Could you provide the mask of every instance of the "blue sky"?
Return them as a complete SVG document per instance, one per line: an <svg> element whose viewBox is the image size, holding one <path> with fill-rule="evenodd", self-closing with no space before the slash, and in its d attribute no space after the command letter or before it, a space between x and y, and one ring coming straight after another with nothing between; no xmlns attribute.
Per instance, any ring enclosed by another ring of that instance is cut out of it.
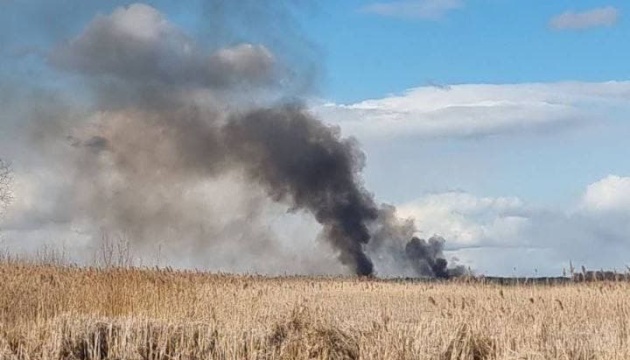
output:
<svg viewBox="0 0 630 360"><path fill-rule="evenodd" d="M630 108L630 54L628 48L630 3L622 1L588 0L577 1L458 0L344 1L323 0L316 2L295 2L289 11L296 16L288 21L274 21L275 13L265 13L261 2L248 10L228 9L241 21L261 16L244 31L217 37L212 7L202 1L192 2L148 1L162 16L201 46L210 48L244 42L261 43L302 71L315 63L315 86L300 94L323 121L340 127L344 135L357 137L368 157L364 177L367 186L379 199L396 204L404 215L415 217L422 235L440 234L447 238L449 253L471 268L487 273L512 274L517 263L519 274L558 274L569 260L592 267L624 267L630 257L630 160L628 112ZM23 94L43 89L65 94L80 102L85 94L78 78L51 66L49 54L58 45L81 34L99 16L107 16L131 3L126 1L70 1L0 0L0 90L4 96L4 109L0 113L0 150L13 160L20 176L29 177L29 157L18 134L22 109L16 104ZM19 204L8 222L32 210L25 204Z"/></svg>
<svg viewBox="0 0 630 360"><path fill-rule="evenodd" d="M630 6L627 2L579 1L541 1L529 2L509 0L473 0L461 2L463 7L446 12L436 19L409 19L371 14L359 11L366 1L324 2L314 21L308 22L308 29L325 51L327 72L324 94L339 101L356 101L398 92L430 82L451 84L464 83L493 83L544 82L565 80L603 81L629 77L627 65L630 55L620 50L625 46L630 25L623 18ZM575 31L557 31L550 28L549 23L552 18L568 10L582 11L614 4L622 15L615 26Z"/></svg>

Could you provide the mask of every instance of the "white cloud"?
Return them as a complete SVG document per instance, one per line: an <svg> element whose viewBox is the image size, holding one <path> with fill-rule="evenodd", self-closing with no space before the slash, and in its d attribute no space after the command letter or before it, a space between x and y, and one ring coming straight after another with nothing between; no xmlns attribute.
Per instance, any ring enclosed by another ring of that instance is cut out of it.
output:
<svg viewBox="0 0 630 360"><path fill-rule="evenodd" d="M519 233L522 227L526 225L527 219L522 213L526 207L520 199L513 197L502 197L496 198L478 197L462 192L446 192L448 193L432 194L399 207L399 211L402 216L417 219L419 231L423 236L428 237L437 234L448 239L448 246L459 247L490 245L500 239L508 239ZM509 245L502 241L498 245L505 246Z"/></svg>
<svg viewBox="0 0 630 360"><path fill-rule="evenodd" d="M581 198L577 200L575 205L562 209L537 208L527 204L520 199L511 197L478 197L464 192L452 192L428 195L399 207L401 215L414 218L421 234L426 237L436 234L446 238L449 254L457 256L467 265L481 273L532 275L560 275L563 268L567 268L570 260L577 266L584 265L588 268L625 270L630 258L630 178L610 175L587 186Z"/></svg>
<svg viewBox="0 0 630 360"><path fill-rule="evenodd" d="M364 12L390 17L410 18L436 20L444 16L444 14L450 11L464 7L464 0L406 0L404 1L397 1L382 3L376 3L366 6L361 9Z"/></svg>
<svg viewBox="0 0 630 360"><path fill-rule="evenodd" d="M606 120L612 111L621 108L627 109L630 98L630 81L619 82L584 83L580 82L515 84L496 85L480 84L452 85L447 90L429 86L412 89L401 95L396 95L346 105L330 103L314 107L314 111L330 122L339 125L346 133L364 139L403 137L475 137L499 134L537 131L564 126L573 126L588 120Z"/></svg>
<svg viewBox="0 0 630 360"><path fill-rule="evenodd" d="M589 185L583 198L583 206L584 210L596 212L625 211L630 211L630 177L622 177L611 175L590 185Z"/></svg>
<svg viewBox="0 0 630 360"><path fill-rule="evenodd" d="M550 26L555 29L562 30L573 30L586 29L598 27L615 25L618 21L620 14L618 10L615 7L609 6L607 7L597 8L581 12L568 11L556 16L550 20Z"/></svg>

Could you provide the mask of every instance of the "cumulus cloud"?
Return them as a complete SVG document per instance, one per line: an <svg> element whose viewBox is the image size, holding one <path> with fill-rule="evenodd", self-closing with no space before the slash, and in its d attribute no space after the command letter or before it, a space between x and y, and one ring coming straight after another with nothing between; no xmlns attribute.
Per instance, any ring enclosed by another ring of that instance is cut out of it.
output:
<svg viewBox="0 0 630 360"><path fill-rule="evenodd" d="M442 18L447 12L461 8L465 5L463 0L406 0L402 1L384 2L371 4L366 6L360 10L364 12L388 17L409 18L433 20Z"/></svg>
<svg viewBox="0 0 630 360"><path fill-rule="evenodd" d="M526 207L522 200L515 197L500 197L496 198L484 197L479 197L463 192L445 192L447 193L430 194L412 202L403 205L398 209L403 216L417 219L420 231L426 236L437 234L449 239L449 246L462 247L495 245L502 246L510 246L509 240L519 233L527 223L528 219L525 213Z"/></svg>
<svg viewBox="0 0 630 360"><path fill-rule="evenodd" d="M620 15L619 10L612 6L606 6L608 7L597 8L581 12L568 11L556 16L550 20L550 26L555 29L560 30L576 30L593 28L607 26L613 26L618 22Z"/></svg>
<svg viewBox="0 0 630 360"><path fill-rule="evenodd" d="M481 273L508 274L513 272L512 267L518 267L516 274L527 275L560 275L563 269L567 269L570 261L576 266L583 265L588 268L625 270L630 251L630 178L610 175L587 186L582 195L573 205L560 209L536 207L516 197L480 197L464 192L451 192L428 195L398 207L402 215L416 219L419 231L426 236L437 234L448 239L450 255L459 257L464 263Z"/></svg>
<svg viewBox="0 0 630 360"><path fill-rule="evenodd" d="M141 4L133 4L126 7L117 8L111 15L99 15L89 24L83 33L55 48L50 55L49 60L55 67L92 76L108 76L119 80L132 81L157 85L177 85L215 87L224 87L244 82L248 84L262 84L271 80L274 67L274 56L263 45L242 44L208 53L197 45L195 41L168 20L158 11L149 5Z"/></svg>
<svg viewBox="0 0 630 360"><path fill-rule="evenodd" d="M630 96L630 82L611 82L593 83L565 82L559 83L507 84L503 85L477 84L453 85L445 89L429 86L412 89L403 94L349 104L326 103L315 107L315 111L332 123L339 124L347 133L354 134L362 139L405 137L439 138L444 137L476 137L501 134L539 131L568 126L575 126L594 119L602 120L606 118L606 109L625 107Z"/></svg>
<svg viewBox="0 0 630 360"><path fill-rule="evenodd" d="M583 206L585 210L597 212L620 211L626 211L630 210L630 178L611 175L588 186L583 199Z"/></svg>

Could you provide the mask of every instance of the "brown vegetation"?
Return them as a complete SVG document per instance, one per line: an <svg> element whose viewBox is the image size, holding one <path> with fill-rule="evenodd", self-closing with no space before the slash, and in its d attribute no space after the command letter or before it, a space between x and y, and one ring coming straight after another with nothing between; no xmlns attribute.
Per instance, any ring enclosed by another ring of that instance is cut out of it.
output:
<svg viewBox="0 0 630 360"><path fill-rule="evenodd" d="M168 269L146 270L117 268L103 269L32 265L0 260L0 359L428 359L443 360L466 359L630 359L629 308L630 283L622 282L567 283L554 285L518 285L506 287L491 283L430 283L339 278L293 277L272 278L172 271Z"/></svg>

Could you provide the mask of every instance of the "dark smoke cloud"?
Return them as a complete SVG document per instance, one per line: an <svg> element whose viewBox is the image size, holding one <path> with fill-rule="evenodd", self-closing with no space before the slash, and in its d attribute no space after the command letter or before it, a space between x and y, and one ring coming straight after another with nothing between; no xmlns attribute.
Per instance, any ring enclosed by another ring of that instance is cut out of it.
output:
<svg viewBox="0 0 630 360"><path fill-rule="evenodd" d="M288 105L280 107L253 111L243 116L236 116L225 127L226 142L230 145L231 155L245 166L250 177L263 185L274 200L286 202L296 209L305 209L311 212L324 227L325 236L340 253L339 257L342 263L351 267L358 275L372 275L374 266L362 248L370 239L368 224L377 219L378 210L371 196L360 186L358 174L363 165L363 156L352 139L341 139L339 133L311 116L298 105Z"/></svg>
<svg viewBox="0 0 630 360"><path fill-rule="evenodd" d="M397 218L394 206L378 204L362 184L361 173L366 158L355 140L342 137L338 128L325 125L311 114L295 97L312 79L312 66L296 66L289 72L287 64L309 64L309 61L296 61L295 50L282 51L299 38L284 42L278 39L284 33L269 23L286 24L294 30L291 11L275 2L237 2L212 0L206 4L215 21L214 41L198 43L151 6L139 4L118 8L109 15L99 15L77 36L54 47L48 57L49 63L58 69L80 75L94 99L93 111L83 122L58 123L53 134L40 127L39 139L66 133L69 150L56 160L73 180L59 203L58 212L87 221L99 229L106 228L125 234L135 245L146 246L161 238L177 244L184 239L192 244L192 252L198 252L210 244L231 250L236 261L247 262L246 250L258 255L260 262L281 252L261 219L270 201L288 206L290 211L311 215L321 226L321 236L332 248L341 263L357 275L381 274L444 277L456 275L458 270L449 269L442 252L443 241L433 238L426 241L414 238L415 228L412 221ZM240 205L233 205L220 194L208 192L209 183L226 189L235 184L234 198L240 198ZM239 23L235 10L236 3L258 14L250 24ZM254 38L265 45L256 44L246 39L249 25L270 36L271 46L258 34ZM227 223L221 220L221 214L237 219Z"/></svg>
<svg viewBox="0 0 630 360"><path fill-rule="evenodd" d="M202 25L202 38L205 43L215 47L224 47L228 45L246 42L266 44L273 53L282 54L282 62L277 64L280 69L276 81L281 84L284 90L294 95L300 95L311 94L318 89L318 84L323 71L322 52L317 45L308 38L301 26L299 19L305 16L312 17L318 14L316 1L308 0L292 0L270 1L246 0L235 1L215 0L205 0L203 4L203 15L205 20Z"/></svg>
<svg viewBox="0 0 630 360"><path fill-rule="evenodd" d="M443 250L445 241L442 237L434 236L426 240L414 237L405 245L405 252L409 261L412 265L418 274L424 274L431 277L442 278L448 278L464 274L465 268L461 266L450 268L447 267L448 263L443 254Z"/></svg>
<svg viewBox="0 0 630 360"><path fill-rule="evenodd" d="M210 54L199 48L196 43L179 29L173 25L158 11L152 7L142 4L133 4L128 7L116 9L111 15L105 16L101 15L92 21L81 35L55 48L50 56L51 63L60 68L79 72L89 76L113 77L129 82L138 82L157 86L174 85L197 86L219 88L241 84L248 86L271 81L274 64L274 57L264 46L245 44L220 49Z"/></svg>

